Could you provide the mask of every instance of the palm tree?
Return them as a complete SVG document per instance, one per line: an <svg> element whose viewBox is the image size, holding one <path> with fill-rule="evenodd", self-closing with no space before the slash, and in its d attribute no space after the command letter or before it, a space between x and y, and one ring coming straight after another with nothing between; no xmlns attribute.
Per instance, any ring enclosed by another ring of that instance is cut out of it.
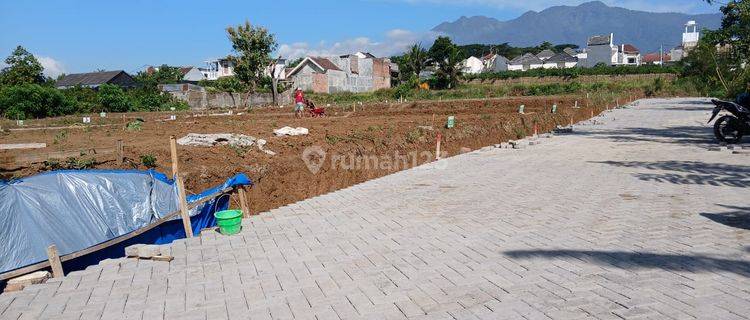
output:
<svg viewBox="0 0 750 320"><path fill-rule="evenodd" d="M461 61L461 50L456 47L457 46L453 46L448 50L448 54L446 58L446 62L440 65L437 74L438 77L445 85L448 89L455 88L458 84L461 73L460 65Z"/></svg>
<svg viewBox="0 0 750 320"><path fill-rule="evenodd" d="M421 72L427 65L427 51L421 47L421 44L413 44L409 49L405 56L405 60L406 64L413 73L418 76Z"/></svg>

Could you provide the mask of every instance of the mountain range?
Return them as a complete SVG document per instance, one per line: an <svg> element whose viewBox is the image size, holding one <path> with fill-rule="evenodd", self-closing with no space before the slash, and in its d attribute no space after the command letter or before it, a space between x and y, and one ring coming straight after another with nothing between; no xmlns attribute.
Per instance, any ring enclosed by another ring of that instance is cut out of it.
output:
<svg viewBox="0 0 750 320"><path fill-rule="evenodd" d="M584 47L589 36L614 33L614 44L633 44L644 53L658 50L662 44L665 50L680 45L685 23L691 20L696 21L699 28L715 29L721 26L721 13L711 14L661 13L631 10L618 7L611 7L599 1L593 1L574 6L554 6L538 12L529 11L515 19L504 21L484 16L462 17L452 22L443 22L431 30L450 36L457 44L495 44L508 43L514 46L535 46L545 41L555 44L571 43Z"/></svg>

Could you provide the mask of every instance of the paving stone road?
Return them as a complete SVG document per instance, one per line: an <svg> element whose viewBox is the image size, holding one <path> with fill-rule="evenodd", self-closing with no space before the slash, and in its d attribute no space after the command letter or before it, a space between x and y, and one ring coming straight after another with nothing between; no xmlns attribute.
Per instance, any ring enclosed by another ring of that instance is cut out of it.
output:
<svg viewBox="0 0 750 320"><path fill-rule="evenodd" d="M710 107L701 99L640 100L634 108L617 110L597 118L605 124L576 126L576 134L541 139L542 143L521 150L499 149L476 151L398 173L275 210L244 221L243 233L230 237L211 235L175 242L170 248L176 259L169 263L127 259L109 260L58 280L0 296L0 318L9 319L342 319L749 319L750 311L750 155L707 149L715 145L706 122Z"/></svg>

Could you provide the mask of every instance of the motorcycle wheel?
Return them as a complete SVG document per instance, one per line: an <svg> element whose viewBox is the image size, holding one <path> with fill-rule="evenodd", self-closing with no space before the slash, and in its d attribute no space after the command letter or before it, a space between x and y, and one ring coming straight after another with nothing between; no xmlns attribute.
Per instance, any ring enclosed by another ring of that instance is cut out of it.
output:
<svg viewBox="0 0 750 320"><path fill-rule="evenodd" d="M734 144L739 143L741 139L743 134L742 129L742 125L738 119L732 116L726 115L716 120L714 127L714 132L716 139L721 142L725 142L729 144Z"/></svg>

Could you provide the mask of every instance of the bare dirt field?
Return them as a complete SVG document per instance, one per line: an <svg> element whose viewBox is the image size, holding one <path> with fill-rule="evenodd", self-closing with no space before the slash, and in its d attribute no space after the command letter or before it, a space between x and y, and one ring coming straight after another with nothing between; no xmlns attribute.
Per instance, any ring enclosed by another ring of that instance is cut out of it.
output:
<svg viewBox="0 0 750 320"><path fill-rule="evenodd" d="M6 120L1 123L0 143L47 143L46 149L0 150L0 179L18 178L57 168L84 166L96 168L146 169L141 160L145 154L156 157L156 170L166 173L171 171L169 144L170 134L180 138L189 133L229 133L249 135L269 141L265 148L277 154L269 155L254 147L240 148L225 145L209 147L180 146L178 151L188 193L194 193L219 184L234 173L247 173L255 183L249 194L252 213L257 213L356 184L432 160L437 134L442 133L442 149L449 155L531 135L536 124L540 133L549 131L558 126L583 120L614 106L615 102L590 104L584 96L527 97L483 100L423 101L418 102L358 105L355 112L351 105L328 107L328 117L295 119L290 108L257 108L237 114L220 116L178 111L176 120L168 121L170 113L145 113L109 114L106 118L92 117L92 124L83 125L80 116L27 121L24 127L17 127L14 122ZM303 127L310 129L309 136L275 137L271 131L284 126ZM305 154L314 161L323 161L318 173L311 172L303 160L305 148L319 146L326 154ZM114 146L119 138L123 141L126 160L123 165L115 160ZM125 130L126 123L136 118L144 119L140 130ZM640 97L641 93L631 92L621 94L620 103ZM452 115L456 120L454 128L445 129L446 119ZM517 113L520 104L525 105L525 115ZM550 111L553 104L558 105L556 114ZM377 164L366 159L381 159Z"/></svg>

